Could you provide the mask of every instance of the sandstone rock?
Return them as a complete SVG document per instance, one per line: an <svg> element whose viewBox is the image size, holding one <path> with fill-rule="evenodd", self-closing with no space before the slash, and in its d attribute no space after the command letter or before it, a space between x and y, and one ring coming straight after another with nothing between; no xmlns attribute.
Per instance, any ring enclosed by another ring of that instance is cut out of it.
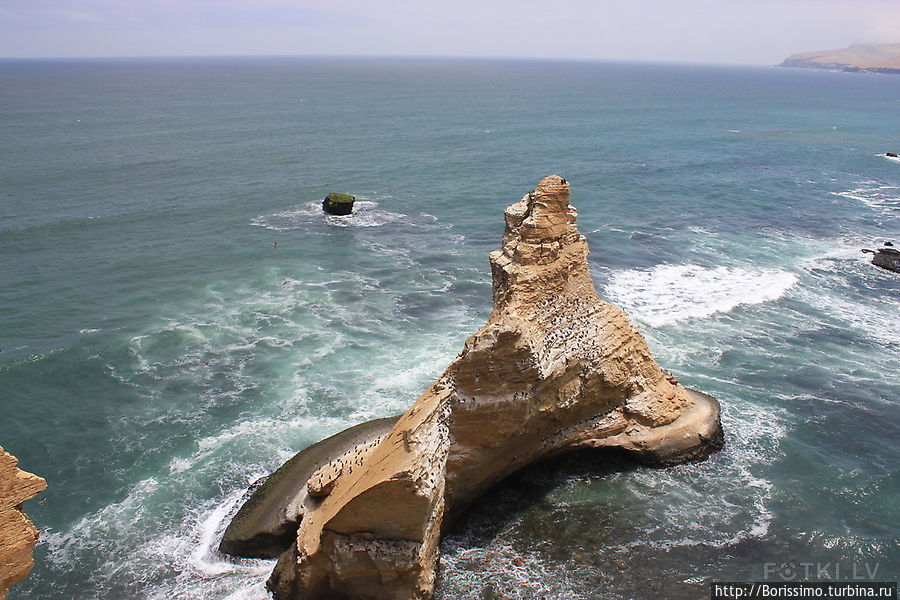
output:
<svg viewBox="0 0 900 600"><path fill-rule="evenodd" d="M427 599L433 590L440 532L454 515L501 478L542 457L581 448L619 447L648 463L663 465L702 458L722 446L718 406L713 398L686 389L655 363L645 342L620 309L598 299L587 264L588 245L575 226L576 211L569 204L569 185L564 179L551 175L505 212L506 226L501 249L490 254L495 305L486 325L467 340L460 354L385 436L352 464L336 463L320 471L308 487L320 497L306 509L293 546L281 556L268 584L278 600L335 598L377 600Z"/></svg>
<svg viewBox="0 0 900 600"><path fill-rule="evenodd" d="M17 459L0 447L0 600L5 597L10 586L26 577L31 571L33 564L32 550L38 539L39 532L22 511L22 503L26 500L30 499L46 488L46 480L17 468Z"/></svg>
<svg viewBox="0 0 900 600"><path fill-rule="evenodd" d="M355 201L355 196L338 193L329 193L323 201L323 210L327 213L341 216L350 215Z"/></svg>
<svg viewBox="0 0 900 600"><path fill-rule="evenodd" d="M250 494L228 526L219 547L222 552L236 556L252 558L276 558L290 547L294 540L303 513L311 502L312 490L307 490L307 484L323 467L346 456L353 456L374 443L391 430L399 418L398 416L369 421L350 428L323 440L301 451L285 463Z"/></svg>

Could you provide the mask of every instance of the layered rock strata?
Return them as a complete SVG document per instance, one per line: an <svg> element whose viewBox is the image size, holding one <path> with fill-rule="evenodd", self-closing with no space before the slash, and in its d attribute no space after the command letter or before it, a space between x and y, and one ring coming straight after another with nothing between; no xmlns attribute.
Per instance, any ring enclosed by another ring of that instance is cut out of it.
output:
<svg viewBox="0 0 900 600"><path fill-rule="evenodd" d="M575 226L576 212L569 204L569 183L552 175L505 212L506 226L501 249L491 254L494 306L487 324L465 342L463 350L436 381L382 438L355 448L317 471L307 480L307 494L316 499L306 506L293 544L280 558L268 584L278 600L360 599L373 600L427 599L432 595L441 529L460 511L495 482L541 457L581 448L618 447L649 463L663 465L702 458L721 447L722 437L717 401L685 388L656 364L642 336L631 324L622 310L599 299L589 274L587 242Z"/></svg>
<svg viewBox="0 0 900 600"><path fill-rule="evenodd" d="M26 577L30 572L33 566L32 550L38 539L39 532L22 511L22 503L26 500L30 499L46 488L46 480L17 468L17 459L0 447L0 600L5 597L10 586Z"/></svg>

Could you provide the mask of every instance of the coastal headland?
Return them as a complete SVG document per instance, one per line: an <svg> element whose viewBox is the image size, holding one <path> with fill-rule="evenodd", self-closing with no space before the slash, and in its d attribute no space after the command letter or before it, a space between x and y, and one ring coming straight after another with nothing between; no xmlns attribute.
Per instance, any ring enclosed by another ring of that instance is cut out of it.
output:
<svg viewBox="0 0 900 600"><path fill-rule="evenodd" d="M645 464L663 466L702 459L722 447L723 437L716 399L688 389L655 362L644 339L621 309L599 299L590 275L587 242L575 225L577 213L569 203L569 182L554 174L505 210L505 231L500 249L490 254L494 304L488 322L466 341L461 352L430 387L396 422L389 419L358 426L300 453L251 496L230 528L243 533L223 540L222 549L245 556L269 556L287 541L267 585L277 600L311 600L331 598L393 600L430 598L433 592L441 533L470 503L503 478L540 459L576 450L616 448ZM255 555L253 536L268 543ZM267 538L266 527L278 534Z"/></svg>
<svg viewBox="0 0 900 600"><path fill-rule="evenodd" d="M786 58L779 66L784 67L807 68L860 72L892 74L900 74L900 43L882 45L857 45L841 49L796 53Z"/></svg>

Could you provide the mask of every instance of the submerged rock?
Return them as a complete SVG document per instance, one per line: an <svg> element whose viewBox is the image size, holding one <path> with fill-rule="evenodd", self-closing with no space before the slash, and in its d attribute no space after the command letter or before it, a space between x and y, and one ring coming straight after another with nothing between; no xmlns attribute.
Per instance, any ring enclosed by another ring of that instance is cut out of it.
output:
<svg viewBox="0 0 900 600"><path fill-rule="evenodd" d="M327 213L334 215L344 216L352 213L353 205L355 201L355 196L338 193L329 193L323 201L323 210Z"/></svg>
<svg viewBox="0 0 900 600"><path fill-rule="evenodd" d="M46 481L42 478L17 468L17 459L0 447L0 600L5 597L10 586L26 577L30 572L33 566L32 550L38 540L39 532L22 511L22 503L46 489Z"/></svg>
<svg viewBox="0 0 900 600"><path fill-rule="evenodd" d="M684 388L655 362L643 338L622 310L599 299L589 275L587 242L575 226L576 211L569 204L569 185L564 179L551 175L505 212L506 227L501 249L491 254L494 306L487 324L467 340L460 354L385 436L319 468L307 481L308 501L291 548L281 555L267 585L278 600L356 599L381 600L430 598L433 590L441 530L473 500L499 480L542 457L585 448L620 448L646 463L660 466L701 459L723 445L718 403L713 398Z"/></svg>

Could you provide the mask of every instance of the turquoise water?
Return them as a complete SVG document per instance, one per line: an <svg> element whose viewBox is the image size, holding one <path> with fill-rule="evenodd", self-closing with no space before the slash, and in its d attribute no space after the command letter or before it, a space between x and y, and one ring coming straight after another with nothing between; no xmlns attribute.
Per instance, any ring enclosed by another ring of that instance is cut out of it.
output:
<svg viewBox="0 0 900 600"><path fill-rule="evenodd" d="M231 561L215 552L218 536L248 485L303 447L360 421L401 412L420 394L489 315L491 298L487 253L499 246L503 209L552 172L570 180L599 293L629 311L662 364L687 384L721 399L728 446L705 463L658 470L576 459L550 472L527 472L500 489L444 542L438 597L447 600L506 594L520 599L644 598L648 585L663 598L706 598L709 579L760 580L766 563L877 566L877 580L900 578L900 424L896 373L900 351L900 276L872 267L858 249L900 237L900 164L882 153L900 150L900 77L755 68L437 59L222 58L197 60L0 61L0 443L51 486L26 508L43 532L34 572L8 598L113 599L262 599L271 561ZM323 217L319 203L328 191L354 193L360 201L352 218Z"/></svg>

